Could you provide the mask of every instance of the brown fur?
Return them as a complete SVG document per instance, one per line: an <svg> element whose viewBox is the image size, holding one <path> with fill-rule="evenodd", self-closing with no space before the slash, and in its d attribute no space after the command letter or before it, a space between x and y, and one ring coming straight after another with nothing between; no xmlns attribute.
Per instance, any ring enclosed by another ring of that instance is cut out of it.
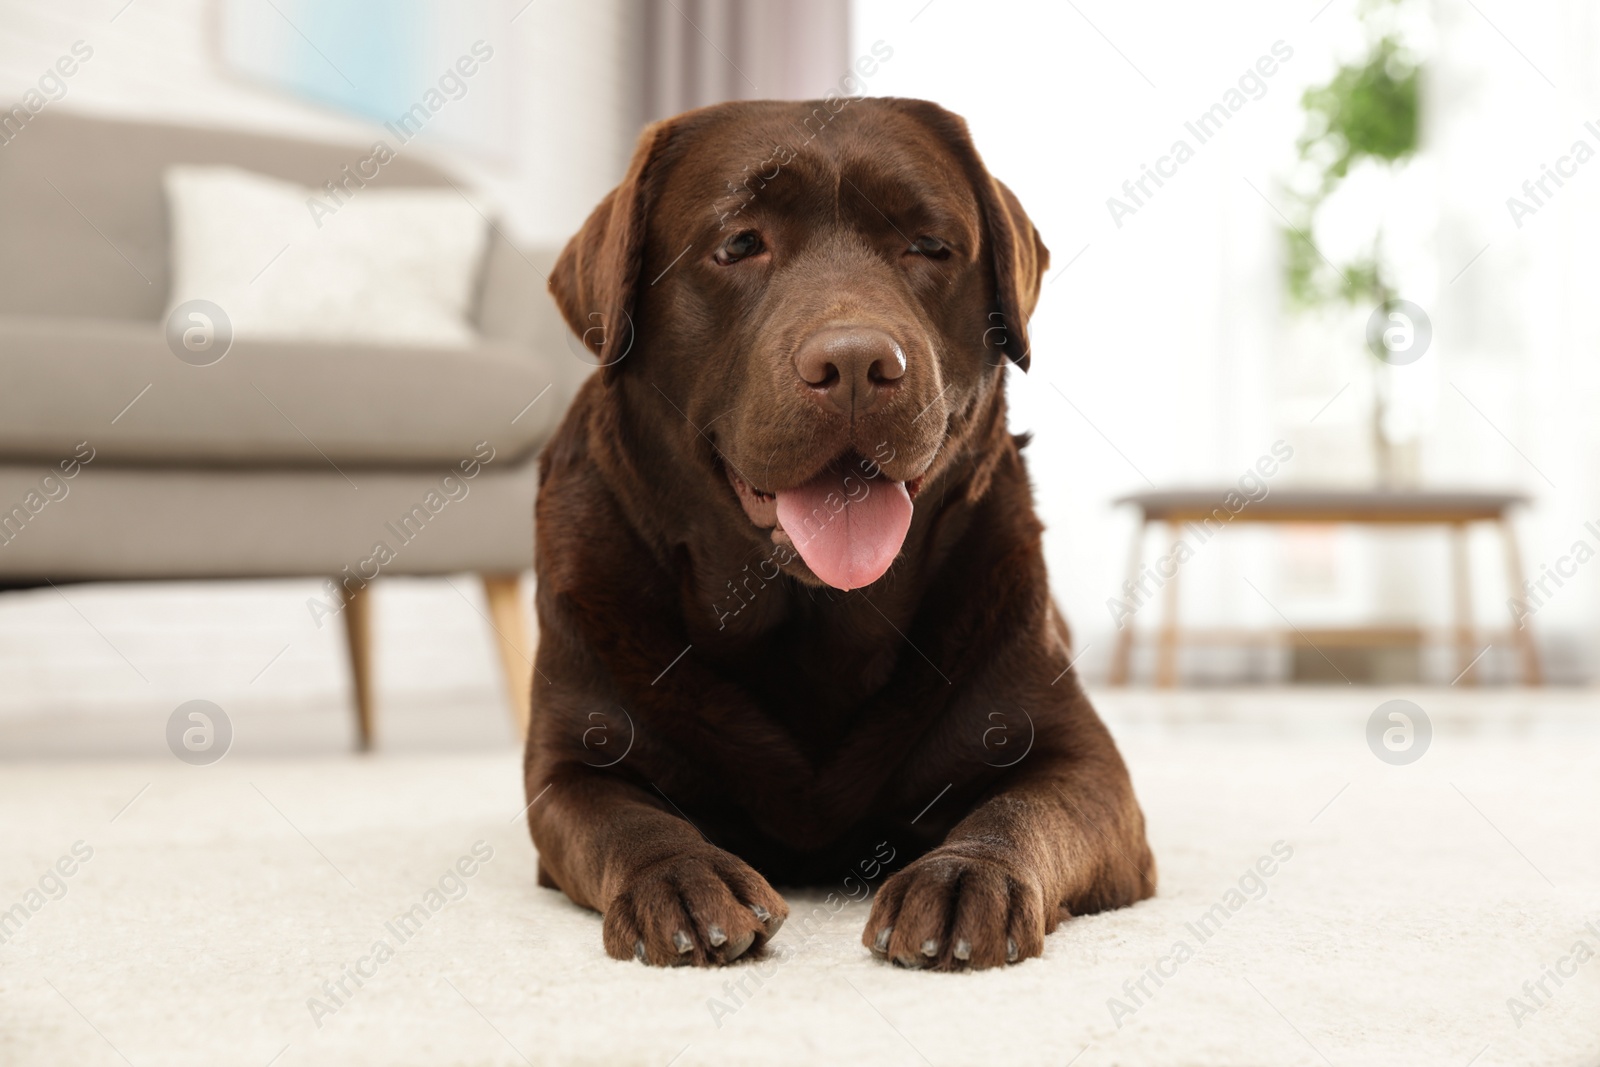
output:
<svg viewBox="0 0 1600 1067"><path fill-rule="evenodd" d="M622 184L604 199L560 257L549 285L565 317L605 367L585 385L541 459L536 562L539 644L525 779L542 883L601 913L607 953L657 964L725 962L766 943L788 912L771 882L852 888L897 867L878 888L862 942L898 963L947 969L991 966L1038 955L1060 917L1127 905L1154 893L1154 866L1125 765L1071 671L1067 628L1051 601L1020 441L1005 431L1004 362L1029 363L1026 326L1049 255L1014 195L985 171L961 119L921 100L726 103L648 128ZM872 586L846 593L825 586L745 514L723 467L767 489L797 485L841 453L875 458L892 481L921 479L911 528L895 566ZM882 330L899 342L908 366L881 409L849 419L814 404L792 363L796 348L823 326L842 323ZM767 251L727 266L712 257L730 236L759 231ZM908 253L908 244L927 233L947 242L948 259Z"/></svg>

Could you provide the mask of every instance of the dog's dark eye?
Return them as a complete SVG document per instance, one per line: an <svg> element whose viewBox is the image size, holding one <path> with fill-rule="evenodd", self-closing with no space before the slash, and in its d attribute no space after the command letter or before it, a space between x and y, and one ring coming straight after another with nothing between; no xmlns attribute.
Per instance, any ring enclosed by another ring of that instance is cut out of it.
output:
<svg viewBox="0 0 1600 1067"><path fill-rule="evenodd" d="M715 261L721 265L727 265L760 253L766 249L760 235L754 231L743 231L728 239L714 257Z"/></svg>
<svg viewBox="0 0 1600 1067"><path fill-rule="evenodd" d="M943 241L935 237L924 235L913 241L907 254L916 254L935 259L946 259L950 254L950 249Z"/></svg>

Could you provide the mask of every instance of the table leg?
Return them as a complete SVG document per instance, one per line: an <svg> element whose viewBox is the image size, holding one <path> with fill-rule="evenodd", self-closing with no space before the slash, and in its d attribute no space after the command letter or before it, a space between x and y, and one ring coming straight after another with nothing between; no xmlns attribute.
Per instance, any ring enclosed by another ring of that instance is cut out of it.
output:
<svg viewBox="0 0 1600 1067"><path fill-rule="evenodd" d="M1538 686L1543 684L1538 652L1526 618L1512 630L1512 636L1521 654L1523 683L1530 686ZM1502 515L1498 522L1505 551L1507 575L1512 597L1522 597L1524 578L1520 554L1514 531L1507 516Z"/></svg>
<svg viewBox="0 0 1600 1067"><path fill-rule="evenodd" d="M1453 574L1455 621L1455 641L1457 656L1458 680L1470 685L1477 683L1478 673L1473 664L1475 638L1473 624L1468 528L1466 523L1453 523L1450 531Z"/></svg>
<svg viewBox="0 0 1600 1067"><path fill-rule="evenodd" d="M1130 617L1124 619L1116 640L1109 681L1113 686L1125 686L1129 683L1131 655L1135 640L1134 620ZM1137 582L1142 565L1142 551L1148 520L1142 517L1135 526L1129 558L1128 579L1130 583Z"/></svg>
<svg viewBox="0 0 1600 1067"><path fill-rule="evenodd" d="M1160 633L1156 685L1161 688L1174 688L1177 680L1178 615L1178 569L1175 564L1172 576L1166 582L1161 635ZM1169 543L1176 540L1178 527L1169 521L1166 525Z"/></svg>

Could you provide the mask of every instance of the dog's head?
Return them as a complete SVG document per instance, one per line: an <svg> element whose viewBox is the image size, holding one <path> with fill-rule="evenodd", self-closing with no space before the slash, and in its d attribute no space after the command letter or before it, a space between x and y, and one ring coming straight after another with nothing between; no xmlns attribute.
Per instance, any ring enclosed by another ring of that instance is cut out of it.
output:
<svg viewBox="0 0 1600 1067"><path fill-rule="evenodd" d="M661 408L668 401L686 423L682 432L648 446L669 451L688 477L714 480L717 506L750 537L795 547L784 569L798 578L850 590L876 581L899 554L919 492L962 458L980 429L992 431L1006 360L1029 366L1027 323L1049 255L1014 195L984 169L962 119L930 103L914 100L837 98L819 102L745 102L713 106L656 124L643 133L624 182L607 195L557 261L549 284L566 320L601 364L608 389Z"/></svg>

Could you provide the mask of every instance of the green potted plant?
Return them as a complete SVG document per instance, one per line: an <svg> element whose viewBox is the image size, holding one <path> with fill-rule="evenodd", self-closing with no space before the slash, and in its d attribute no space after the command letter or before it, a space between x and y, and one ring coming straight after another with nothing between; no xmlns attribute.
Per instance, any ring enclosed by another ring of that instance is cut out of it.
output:
<svg viewBox="0 0 1600 1067"><path fill-rule="evenodd" d="M1418 152L1420 66L1403 39L1397 16L1406 0L1367 0L1358 13L1368 37L1363 55L1340 67L1328 83L1307 88L1301 99L1306 125L1296 144L1301 162L1297 184L1290 192L1289 225L1284 228L1286 289L1292 307L1305 310L1343 305L1374 309L1369 325L1369 342L1375 341L1372 429L1377 484L1390 489L1415 481L1414 445L1409 451L1390 439L1384 428L1393 364L1408 362L1385 349L1398 341L1410 348L1418 325L1399 302L1395 273L1385 254L1382 225L1374 229L1370 244L1340 264L1327 260L1312 238L1320 212L1357 166L1370 161L1394 175Z"/></svg>

